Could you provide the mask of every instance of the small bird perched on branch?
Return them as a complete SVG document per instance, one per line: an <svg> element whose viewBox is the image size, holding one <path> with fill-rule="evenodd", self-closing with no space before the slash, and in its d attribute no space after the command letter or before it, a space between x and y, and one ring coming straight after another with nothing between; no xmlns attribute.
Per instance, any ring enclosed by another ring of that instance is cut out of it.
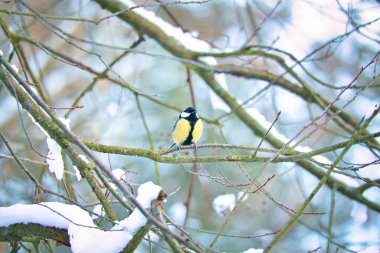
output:
<svg viewBox="0 0 380 253"><path fill-rule="evenodd" d="M168 147L170 148L174 146L188 145L195 144L200 138L202 134L203 130L203 124L197 113L196 109L192 107L188 107L179 115L179 119L176 121L172 135L173 139L173 143Z"/></svg>

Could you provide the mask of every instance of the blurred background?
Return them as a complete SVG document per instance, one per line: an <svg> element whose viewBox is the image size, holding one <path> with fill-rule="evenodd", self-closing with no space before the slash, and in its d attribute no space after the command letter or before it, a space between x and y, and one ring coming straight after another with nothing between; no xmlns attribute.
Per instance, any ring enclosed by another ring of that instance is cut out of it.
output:
<svg viewBox="0 0 380 253"><path fill-rule="evenodd" d="M75 134L92 142L123 147L164 149L171 143L171 132L181 110L193 104L189 81L190 77L196 107L205 127L200 143L224 143L257 147L262 138L257 136L216 98L212 91L196 73L188 72L185 65L147 36L135 48L129 48L139 39L138 34L132 27L102 8L94 1L36 1L1 1L0 12L2 23L7 25L22 51L30 69L24 73L11 42L3 30L0 34L0 47L5 57L17 66L22 77L28 71L28 82L40 84L41 90L35 89L55 110L56 116L70 118L70 127ZM299 1L212 0L206 1L134 1L164 20L209 43L216 52L231 51L250 46L263 46L268 53L278 53L289 66L296 64L291 58L268 48L285 51L302 62L306 69L325 84L318 83L298 65L293 70L319 95L331 101L359 74L361 68L369 63L380 49L380 6L378 1ZM262 190L248 196L214 248L224 252L242 252L250 248L264 248L273 238L275 232L282 228L319 182L317 178L293 163L276 163L262 169L263 163L246 163L225 162L198 164L198 174L195 180L187 225L187 229L201 244L209 245L229 212L219 213L213 208L213 199L224 194L238 195L240 190L232 185L249 184L248 175L263 184L274 175ZM276 246L277 252L326 252L329 216L333 198L335 204L332 252L380 252L379 214L327 187L323 187L306 210L312 214L302 216L292 229ZM249 101L244 107L249 113L262 115L262 125L271 124L280 110L281 115L275 125L276 130L288 141L292 138L322 112L320 108L304 99L264 80L224 75L226 88L239 102ZM32 173L49 189L65 194L65 188L48 169L43 158L34 149L43 154L47 153L46 137L19 106L5 87L0 86L0 129L7 138ZM157 182L156 165L159 171L162 188L170 194L165 208L174 220L182 224L186 211L184 206L189 190L193 164L157 164L146 158L97 153L98 157L113 169L122 168L126 173L126 180L133 186L149 181ZM0 142L0 206L41 201L63 201L55 197L37 192L35 186L10 157L7 148ZM355 120L370 116L378 105L380 92L379 66L377 61L361 74L354 87L345 91L337 104ZM344 179L350 187L365 183L354 176L375 180L380 178L379 155L365 146L355 145L344 158L341 166L351 176ZM316 149L346 140L351 136L326 116L316 121L322 127L302 141L301 146ZM247 67L285 77L295 83L295 79L272 61L258 55L250 56L234 56L217 60L219 64L243 68ZM66 157L68 171L79 202L91 210L98 201L85 180L77 181L70 160ZM240 150L213 149L198 149L198 155L250 154ZM363 195L371 200L380 203L379 187L370 187ZM378 115L367 130L373 133L380 131L380 121ZM175 156L191 156L194 152L186 150L171 154ZM125 218L125 210L115 203L119 218ZM324 156L332 161L340 154L332 152ZM161 247L155 246L154 252L166 252ZM96 77L106 70L106 78ZM146 246L142 245L139 252L147 252ZM66 252L67 248L60 246L57 251ZM315 127L311 127L305 131L311 133ZM264 141L262 147L272 147ZM360 169L351 172L351 167Z"/></svg>

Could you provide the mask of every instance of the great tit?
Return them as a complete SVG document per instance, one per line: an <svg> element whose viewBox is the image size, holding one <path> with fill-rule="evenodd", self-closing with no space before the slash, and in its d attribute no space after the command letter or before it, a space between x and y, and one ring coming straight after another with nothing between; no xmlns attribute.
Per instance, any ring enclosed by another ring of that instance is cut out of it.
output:
<svg viewBox="0 0 380 253"><path fill-rule="evenodd" d="M188 145L195 144L200 138L202 134L203 130L203 124L197 113L196 109L192 107L188 107L179 115L179 119L175 123L172 135L173 139L173 143L168 147L170 148L174 146Z"/></svg>

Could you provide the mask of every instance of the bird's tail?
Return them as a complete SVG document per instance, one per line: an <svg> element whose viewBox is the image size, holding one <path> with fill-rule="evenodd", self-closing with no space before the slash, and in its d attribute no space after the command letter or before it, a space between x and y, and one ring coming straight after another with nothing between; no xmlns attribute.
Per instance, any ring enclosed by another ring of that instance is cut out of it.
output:
<svg viewBox="0 0 380 253"><path fill-rule="evenodd" d="M177 144L173 142L174 143L172 143L166 148L169 149L177 145Z"/></svg>

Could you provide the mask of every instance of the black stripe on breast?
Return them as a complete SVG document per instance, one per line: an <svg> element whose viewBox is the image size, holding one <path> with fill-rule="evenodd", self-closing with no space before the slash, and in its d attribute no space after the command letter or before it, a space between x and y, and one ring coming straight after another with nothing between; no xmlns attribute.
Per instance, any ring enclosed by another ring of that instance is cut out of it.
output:
<svg viewBox="0 0 380 253"><path fill-rule="evenodd" d="M192 142L193 136L193 132L196 121L195 122L190 121L190 124L191 128L189 134L186 139L182 144L183 145L189 145L193 144Z"/></svg>

